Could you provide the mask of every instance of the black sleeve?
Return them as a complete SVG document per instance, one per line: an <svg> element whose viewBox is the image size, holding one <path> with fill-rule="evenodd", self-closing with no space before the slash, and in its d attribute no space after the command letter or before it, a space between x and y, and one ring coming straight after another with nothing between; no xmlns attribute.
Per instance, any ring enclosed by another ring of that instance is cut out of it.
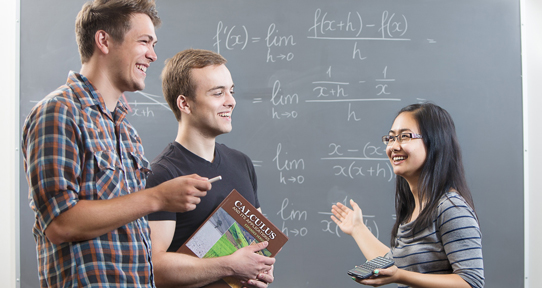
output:
<svg viewBox="0 0 542 288"><path fill-rule="evenodd" d="M250 176L253 187L255 200L255 205L253 205L257 208L260 208L260 205L258 197L257 184L257 177L254 166L251 160L247 156L248 160L248 164L247 165L249 166Z"/></svg>
<svg viewBox="0 0 542 288"><path fill-rule="evenodd" d="M167 168L159 164L153 163L152 166L152 173L147 177L146 188L151 188L157 186L162 183L175 178L171 174ZM176 212L160 211L161 212L156 212L148 215L148 220L153 221L176 220Z"/></svg>

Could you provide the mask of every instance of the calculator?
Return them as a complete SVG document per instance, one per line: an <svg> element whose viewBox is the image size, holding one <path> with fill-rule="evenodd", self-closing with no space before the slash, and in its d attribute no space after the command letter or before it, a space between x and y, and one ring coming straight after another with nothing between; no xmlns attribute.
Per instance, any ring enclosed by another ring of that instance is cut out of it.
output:
<svg viewBox="0 0 542 288"><path fill-rule="evenodd" d="M382 269L387 268L395 264L394 260L379 256L367 262L348 271L348 275L355 277L359 279L364 279L369 277L373 275L373 271L376 269Z"/></svg>

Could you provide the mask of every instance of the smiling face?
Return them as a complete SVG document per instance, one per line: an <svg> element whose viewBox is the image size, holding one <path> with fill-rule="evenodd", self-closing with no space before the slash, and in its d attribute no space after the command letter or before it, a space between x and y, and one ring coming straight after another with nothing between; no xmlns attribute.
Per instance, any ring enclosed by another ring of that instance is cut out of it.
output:
<svg viewBox="0 0 542 288"><path fill-rule="evenodd" d="M395 174L404 177L410 185L416 185L427 156L426 148L422 139L412 139L408 142L400 143L394 140L393 144L387 146L386 151L387 155L389 158ZM420 134L418 123L411 112L403 112L397 116L388 135L396 136L405 133L415 133Z"/></svg>
<svg viewBox="0 0 542 288"><path fill-rule="evenodd" d="M231 118L236 102L233 96L234 92L234 84L230 73L226 66L222 65L213 65L202 68L191 69L190 76L195 87L195 91L193 99L187 99L188 107L190 113L182 118L182 121L190 121L190 126L197 129L200 133L206 137L214 138L219 135L230 132L232 128Z"/></svg>
<svg viewBox="0 0 542 288"><path fill-rule="evenodd" d="M121 92L128 91L137 91L145 88L145 84L146 72L151 62L156 61L157 57L154 50L154 46L156 43L156 38L154 26L150 18L144 14L138 13L131 16L130 29L125 35L122 43L116 43L114 40L110 50L111 59L109 67L111 74L110 78L112 82Z"/></svg>

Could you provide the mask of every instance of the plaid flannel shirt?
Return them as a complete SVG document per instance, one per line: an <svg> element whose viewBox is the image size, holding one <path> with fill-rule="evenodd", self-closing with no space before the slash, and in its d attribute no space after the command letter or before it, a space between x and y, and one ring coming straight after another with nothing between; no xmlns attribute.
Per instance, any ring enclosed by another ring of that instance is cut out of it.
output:
<svg viewBox="0 0 542 288"><path fill-rule="evenodd" d="M36 217L33 233L37 245L38 267L41 287L154 287L151 257L150 232L146 216L96 238L84 241L64 243L56 245L49 241L44 232L53 219L72 207L80 200L95 200L110 199L143 189L150 166L144 156L141 141L136 131L125 118L127 109L120 102L113 113L109 113L100 94L85 77L74 72L70 72L67 83L50 94L34 107L24 124L22 147L26 175L29 186L29 200Z"/></svg>

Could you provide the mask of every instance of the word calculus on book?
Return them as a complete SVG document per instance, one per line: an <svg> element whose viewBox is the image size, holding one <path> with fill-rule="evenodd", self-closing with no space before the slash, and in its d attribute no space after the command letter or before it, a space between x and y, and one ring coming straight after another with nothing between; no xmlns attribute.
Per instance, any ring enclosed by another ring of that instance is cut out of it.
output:
<svg viewBox="0 0 542 288"><path fill-rule="evenodd" d="M252 244L268 241L269 245L266 249L259 251L260 254L270 257L274 257L280 250L283 245L288 241L288 237L264 216L250 203L240 194L234 189L220 204L177 252L183 253L201 258L209 258L230 255L239 249ZM214 287L234 288L243 287L237 278L227 277L220 281L204 286L209 288Z"/></svg>

